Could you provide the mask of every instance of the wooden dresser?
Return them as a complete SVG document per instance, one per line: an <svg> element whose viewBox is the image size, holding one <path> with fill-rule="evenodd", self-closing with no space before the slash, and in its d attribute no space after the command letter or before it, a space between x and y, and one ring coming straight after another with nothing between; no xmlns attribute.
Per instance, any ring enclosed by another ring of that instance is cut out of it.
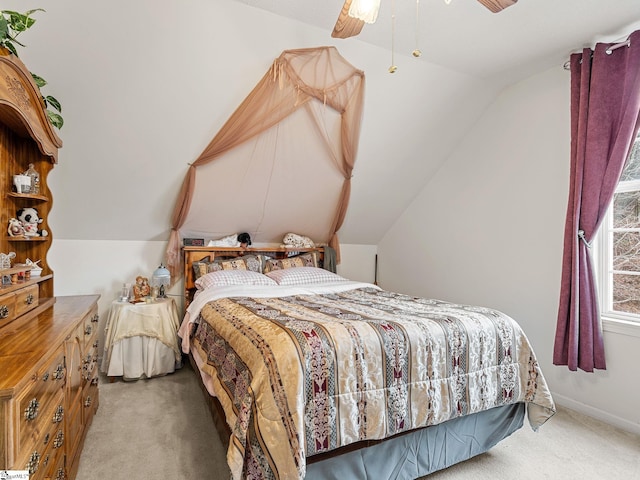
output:
<svg viewBox="0 0 640 480"><path fill-rule="evenodd" d="M97 332L98 319L97 308L98 295L82 296L58 297L54 305L25 325L14 327L10 325L0 330L0 469L29 470L30 480L47 479L75 479L84 437L99 403L97 359L98 355Z"/></svg>
<svg viewBox="0 0 640 480"><path fill-rule="evenodd" d="M0 470L28 470L30 480L46 479L71 480L75 479L84 438L98 405L98 388L97 295L62 297L54 296L54 275L46 257L53 237L48 221L53 198L48 185L48 176L57 162L58 149L63 145L49 122L41 94L26 66L6 49L0 47L0 193L3 199L0 205L0 253L11 261L11 266L0 265ZM18 230L7 231L10 224L24 208L35 208L43 221L38 228L47 231L48 235L29 235ZM29 173L38 187L26 191L14 187L14 176ZM40 275L33 273L27 259L43 268Z"/></svg>

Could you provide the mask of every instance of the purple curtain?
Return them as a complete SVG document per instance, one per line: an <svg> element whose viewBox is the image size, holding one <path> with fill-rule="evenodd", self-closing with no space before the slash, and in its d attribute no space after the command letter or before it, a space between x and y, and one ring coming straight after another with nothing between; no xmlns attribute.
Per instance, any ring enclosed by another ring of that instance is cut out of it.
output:
<svg viewBox="0 0 640 480"><path fill-rule="evenodd" d="M590 372L596 369L606 369L603 338L598 305L596 284L593 272L590 244L613 197L614 192L638 130L638 118L640 110L640 30L629 36L629 45L614 49L607 55L607 50L613 44L597 44L595 50L586 49L571 56L571 163L569 199L565 227L561 288L553 361L554 365L565 365L574 372L578 368Z"/></svg>

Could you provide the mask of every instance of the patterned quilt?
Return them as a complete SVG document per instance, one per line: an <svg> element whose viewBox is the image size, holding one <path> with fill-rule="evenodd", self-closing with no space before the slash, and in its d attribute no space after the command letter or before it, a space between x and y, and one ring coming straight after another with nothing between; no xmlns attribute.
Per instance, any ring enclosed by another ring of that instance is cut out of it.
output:
<svg viewBox="0 0 640 480"><path fill-rule="evenodd" d="M369 287L324 294L299 294L281 297L243 297L221 298L205 304L199 312L198 327L191 344L207 362L203 369L213 377L216 393L226 413L232 434L227 460L235 479L304 479L305 458L362 440L380 439L416 428L440 423L453 418L516 402L526 402L530 426L535 430L554 414L555 407L529 342L517 323L505 314L494 310L413 297Z"/></svg>

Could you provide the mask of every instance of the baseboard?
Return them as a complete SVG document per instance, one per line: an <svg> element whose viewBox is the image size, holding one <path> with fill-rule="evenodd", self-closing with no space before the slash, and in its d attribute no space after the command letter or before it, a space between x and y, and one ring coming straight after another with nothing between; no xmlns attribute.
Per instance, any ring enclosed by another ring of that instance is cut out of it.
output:
<svg viewBox="0 0 640 480"><path fill-rule="evenodd" d="M576 401L572 399L556 393L552 393L553 398L557 405L570 409L596 419L620 429L630 432L634 434L640 435L640 424L621 418L599 409Z"/></svg>

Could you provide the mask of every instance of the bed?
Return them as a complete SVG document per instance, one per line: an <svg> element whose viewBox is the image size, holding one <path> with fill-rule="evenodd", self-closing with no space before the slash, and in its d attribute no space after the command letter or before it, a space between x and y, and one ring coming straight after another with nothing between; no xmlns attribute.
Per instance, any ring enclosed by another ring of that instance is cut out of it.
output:
<svg viewBox="0 0 640 480"><path fill-rule="evenodd" d="M215 253L186 267L194 272L190 300L179 331L182 347L196 370L222 439L227 448L227 460L233 478L317 479L416 478L480 454L523 426L525 415L534 431L555 413L555 406L531 346L518 324L504 313L488 308L454 304L386 291L373 284L351 281L323 269L319 252L287 252L286 258L270 259L254 252L227 260Z"/></svg>

